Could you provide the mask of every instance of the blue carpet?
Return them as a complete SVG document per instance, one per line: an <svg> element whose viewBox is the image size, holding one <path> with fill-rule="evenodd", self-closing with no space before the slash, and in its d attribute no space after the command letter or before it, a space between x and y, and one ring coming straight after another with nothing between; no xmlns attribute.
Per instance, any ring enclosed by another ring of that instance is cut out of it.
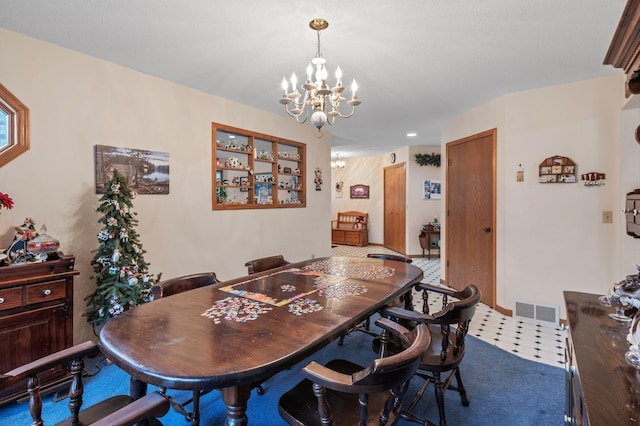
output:
<svg viewBox="0 0 640 426"><path fill-rule="evenodd" d="M463 407L457 394L451 391L444 394L448 425L539 426L563 425L564 405L564 369L525 360L469 335L467 343L467 352L461 367L462 376L470 402L469 407ZM284 425L277 412L277 400L280 395L295 385L301 378L297 371L312 359L322 363L335 358L346 358L364 365L374 356L371 346L371 337L361 333L354 333L346 338L343 347L334 342L308 359L272 378L264 384L266 393L260 396L253 392L248 403L247 414L251 425ZM84 406L88 406L111 394L128 394L129 376L116 366L100 364L101 368L98 374L86 378ZM214 391L201 398L202 425L224 425L225 409L219 392ZM31 425L27 403L13 403L0 408L0 426ZM68 416L67 399L56 403L51 396L42 399L45 425L54 424ZM437 422L438 418L432 386L430 386L420 404L418 414ZM166 425L187 425L182 416L172 411L160 420ZM172 396L179 401L190 399L190 392L173 392ZM421 384L421 380L413 380L407 397L411 396ZM401 420L398 424L404 425L412 424Z"/></svg>

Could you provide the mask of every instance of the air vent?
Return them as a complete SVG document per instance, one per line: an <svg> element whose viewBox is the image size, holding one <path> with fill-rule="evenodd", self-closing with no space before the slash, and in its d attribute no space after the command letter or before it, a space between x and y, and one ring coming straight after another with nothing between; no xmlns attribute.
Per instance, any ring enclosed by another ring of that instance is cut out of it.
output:
<svg viewBox="0 0 640 426"><path fill-rule="evenodd" d="M556 324L557 326L559 319L559 308L556 306L539 304L521 301L516 301L515 304L514 316L524 318L536 320Z"/></svg>

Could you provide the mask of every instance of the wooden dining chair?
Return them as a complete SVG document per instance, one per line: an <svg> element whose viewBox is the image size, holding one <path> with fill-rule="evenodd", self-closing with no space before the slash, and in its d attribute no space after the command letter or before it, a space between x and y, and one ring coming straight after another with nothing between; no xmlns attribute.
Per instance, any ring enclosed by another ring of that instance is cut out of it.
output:
<svg viewBox="0 0 640 426"><path fill-rule="evenodd" d="M439 414L439 426L447 426L444 402L444 394L446 390L453 390L459 393L463 406L469 406L469 401L461 377L459 366L465 355L465 338L477 306L481 299L483 293L474 285L470 285L460 291L432 285L420 283L415 287L423 292L423 312L410 311L394 307L387 307L381 311L381 315L385 317L428 325L432 338L431 343L422 356L415 376L424 380L424 384L417 393L406 410L402 412L401 417L406 420L429 425L433 424L428 420L419 418L411 412L421 399L429 384L433 383ZM442 296L442 308L433 314L429 313L429 293L435 293ZM393 339L381 339L382 348L373 347L378 353L386 351L392 353L398 351L397 346L402 347L401 343L394 345L389 348L385 348L386 343ZM454 377L456 381L455 386L453 382Z"/></svg>
<svg viewBox="0 0 640 426"><path fill-rule="evenodd" d="M365 319L352 327L339 338L338 344L342 345L345 337L355 331L361 331L374 337L378 337L378 333L370 331L371 316L369 316ZM381 253L369 253L366 257L387 260L391 260L403 262L408 264L412 264L412 259L400 255ZM403 306L407 309L413 309L412 297L411 290L405 295L401 296L397 301L398 306Z"/></svg>
<svg viewBox="0 0 640 426"><path fill-rule="evenodd" d="M301 370L301 374L306 378L280 397L278 408L281 416L289 425L361 425L370 424L391 425L398 421L402 406L401 399L407 388L408 382L416 371L423 352L428 346L431 339L427 326L419 325L411 335L408 330L396 323L387 319L381 318L375 324L403 341L407 344L407 348L399 353L385 358L376 358L364 367L347 360L333 360L324 366L313 361Z"/></svg>
<svg viewBox="0 0 640 426"><path fill-rule="evenodd" d="M392 254L380 253L371 253L367 254L367 258L375 258L385 260L393 260L409 264L410 264L414 261L412 259L404 256ZM413 296L411 290L404 295L400 297L399 301L399 306L404 306L405 309L412 310L413 308Z"/></svg>
<svg viewBox="0 0 640 426"><path fill-rule="evenodd" d="M199 273L177 277L162 281L155 284L151 287L151 292L153 296L154 300L169 296L220 282L217 278L215 272L207 272L205 273Z"/></svg>
<svg viewBox="0 0 640 426"><path fill-rule="evenodd" d="M248 274L252 274L280 267L291 263L284 259L283 255L275 255L273 256L265 257L251 260L246 262L245 265L248 271Z"/></svg>
<svg viewBox="0 0 640 426"><path fill-rule="evenodd" d="M68 364L71 376L71 382L69 390L69 403L70 417L62 424L77 425L98 425L102 426L129 425L146 420L150 421L154 424L162 424L156 419L163 416L168 412L170 405L169 399L157 392L150 393L137 400L133 400L127 395L119 395L110 397L82 410L84 387L82 378L84 370L84 358L96 356L100 353L99 347L95 343L88 341L54 353L0 375L0 391L9 388L24 385L29 397L29 409L33 421L32 425L43 426L42 413L43 406L40 383L38 375L58 366Z"/></svg>
<svg viewBox="0 0 640 426"><path fill-rule="evenodd" d="M151 292L153 296L154 300L202 287L214 284L220 282L217 278L215 272L207 272L205 273L199 273L172 278L155 284L151 288ZM200 420L199 401L202 396L212 391L212 389L194 390L192 393L192 399L179 404L175 401L172 401L172 405L175 410L183 415L188 422L195 426L199 425ZM190 412L184 407L193 402L193 411Z"/></svg>

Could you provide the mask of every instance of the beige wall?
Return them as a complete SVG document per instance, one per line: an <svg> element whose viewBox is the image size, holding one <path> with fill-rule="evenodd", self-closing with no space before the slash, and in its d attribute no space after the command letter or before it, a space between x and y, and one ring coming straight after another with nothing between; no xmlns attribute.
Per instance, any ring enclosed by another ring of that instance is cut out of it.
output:
<svg viewBox="0 0 640 426"><path fill-rule="evenodd" d="M134 200L134 210L138 213L139 231L151 272L167 278L189 273L214 270L222 280L246 274L245 260L280 252L291 261L330 255L330 235L327 227L315 225L329 223L331 214L329 178L330 136L318 140L311 126L302 126L287 118L260 111L8 31L0 29L0 47L4 60L0 61L0 81L31 110L31 149L0 169L0 191L13 196L15 207L0 214L0 247L8 246L13 236L13 227L21 224L26 216L34 217L38 227L46 223L50 235L60 239L63 253L75 255L79 275L76 280L74 308L75 340L80 341L92 336L84 318L84 297L94 289L89 264L97 247L98 215L95 211L99 204L94 185L94 148L95 144L170 152L170 195L141 195ZM213 121L307 143L307 207L302 209L211 211L211 125ZM316 166L323 170L326 182L321 192L312 186Z"/></svg>
<svg viewBox="0 0 640 426"><path fill-rule="evenodd" d="M369 243L382 245L384 241L384 205L383 192L384 168L391 165L388 154L381 156L344 159L347 165L342 169L332 169L331 176L331 182L332 198L331 202L332 218L336 218L338 212L352 210L363 211L369 214L370 219ZM436 217L440 220L441 200L422 200L422 184L425 179L440 180L442 168L427 166L421 166L415 162L415 154L440 153L440 147L426 146L412 146L396 149L396 164L406 163L407 194L406 199L406 240L407 254L411 256L421 255L422 251L418 238L422 225L431 221ZM369 200L357 199L350 199L349 187L358 184L370 185L370 196ZM335 189L338 182L344 182L342 197L337 196Z"/></svg>
<svg viewBox="0 0 640 426"><path fill-rule="evenodd" d="M562 292L568 290L602 293L614 282L635 271L630 262L621 263L621 244L637 264L640 244L625 234L621 211L625 193L638 186L638 145L629 141L632 131L626 130L620 137L623 80L620 75L507 95L454 118L442 127L442 148L444 153L446 143L492 128L498 128L497 165L497 304L511 310L516 300L560 306L562 317L566 317ZM569 156L577 165L577 174L595 171L607 174L606 186L588 189L581 182L574 184L538 184L538 165L546 158L554 155ZM614 211L614 224L602 224L603 210ZM519 163L525 169L525 182L515 182ZM635 166L621 168L620 163L629 161ZM629 174L633 175L632 179L623 178Z"/></svg>

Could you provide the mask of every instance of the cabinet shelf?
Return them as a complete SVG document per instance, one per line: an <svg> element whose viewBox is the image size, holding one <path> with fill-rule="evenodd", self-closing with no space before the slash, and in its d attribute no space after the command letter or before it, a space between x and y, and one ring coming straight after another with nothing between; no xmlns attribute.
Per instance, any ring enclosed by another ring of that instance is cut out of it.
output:
<svg viewBox="0 0 640 426"><path fill-rule="evenodd" d="M253 208L287 208L306 207L306 185L305 181L306 145L301 143L216 123L212 123L212 181L214 190L212 196L212 210L248 209ZM280 184L288 185L288 188L279 188Z"/></svg>
<svg viewBox="0 0 640 426"><path fill-rule="evenodd" d="M224 148L219 146L217 148L218 151L232 152L240 154L246 154L244 155L252 154L253 151L251 150L241 150L228 148Z"/></svg>

